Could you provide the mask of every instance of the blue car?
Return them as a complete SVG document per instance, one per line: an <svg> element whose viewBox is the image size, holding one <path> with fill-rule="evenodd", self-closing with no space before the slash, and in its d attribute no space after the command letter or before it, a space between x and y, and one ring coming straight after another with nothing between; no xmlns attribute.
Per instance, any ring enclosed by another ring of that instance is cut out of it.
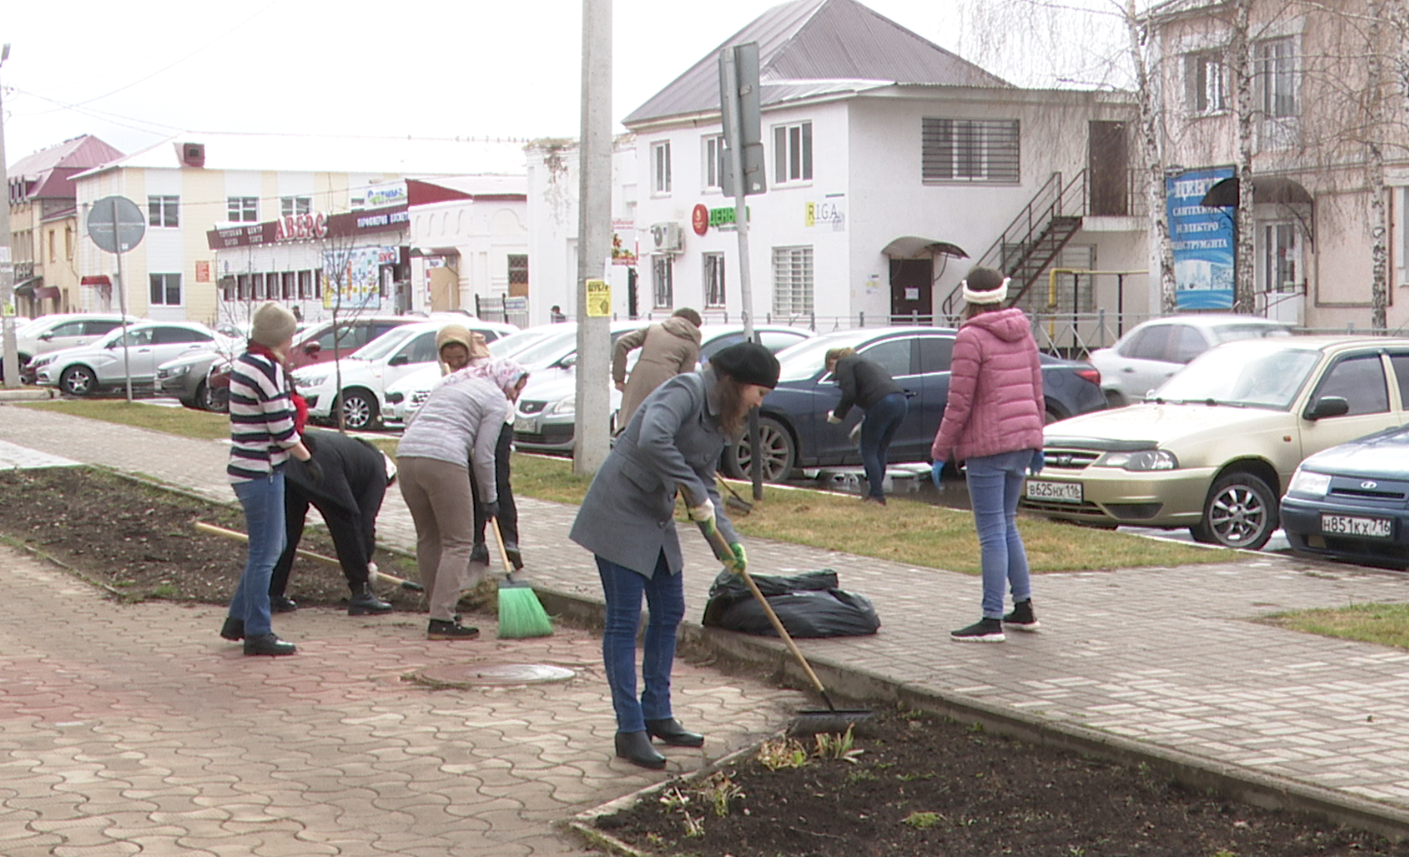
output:
<svg viewBox="0 0 1409 857"><path fill-rule="evenodd" d="M956 330L948 328L892 327L852 329L819 335L778 353L781 369L779 384L764 400L760 409L760 439L764 479L773 483L785 480L794 469L827 466L861 465L860 452L848 434L864 414L854 408L840 425L827 424L826 415L840 402L841 390L824 367L824 356L829 349L847 347L884 367L909 397L909 412L890 447L890 463L929 461L929 450L941 420L948 395L950 361ZM1043 379L1048 423L1107 407L1098 372L1089 364L1043 355ZM721 463L725 474L735 478L746 478L752 458L746 437L739 445L725 448Z"/></svg>
<svg viewBox="0 0 1409 857"><path fill-rule="evenodd" d="M1388 429L1319 452L1304 460L1293 476L1281 504L1281 523L1293 550L1327 558L1403 569L1409 567L1409 427L1401 426Z"/></svg>

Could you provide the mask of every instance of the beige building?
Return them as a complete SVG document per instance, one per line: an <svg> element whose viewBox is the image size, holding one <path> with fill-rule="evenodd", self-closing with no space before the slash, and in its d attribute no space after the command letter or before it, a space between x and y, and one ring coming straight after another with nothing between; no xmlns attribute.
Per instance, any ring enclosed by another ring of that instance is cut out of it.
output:
<svg viewBox="0 0 1409 857"><path fill-rule="evenodd" d="M1291 0L1253 0L1247 36L1252 102L1255 288L1259 313L1323 330L1371 327L1374 239L1377 228L1376 201L1383 202L1388 289L1388 329L1409 325L1409 138L1405 123L1405 100L1392 78L1400 42L1386 15L1377 45L1370 41L1372 5L1364 0L1336 0L1326 3ZM1155 6L1148 15L1161 98L1163 159L1172 175L1231 175L1239 159L1234 6L1229 0L1175 0ZM1380 87L1371 86L1372 58L1379 59L1383 76ZM1223 187L1223 201L1236 200L1236 187L1230 182ZM1383 160L1382 178L1377 178L1376 151Z"/></svg>
<svg viewBox="0 0 1409 857"><path fill-rule="evenodd" d="M121 152L90 135L84 135L42 150L8 166L10 218L12 257L15 263L14 304L19 315L32 317L55 312L68 312L78 307L79 281L76 258L81 226L76 215L76 190L72 177L95 166L122 156Z"/></svg>
<svg viewBox="0 0 1409 857"><path fill-rule="evenodd" d="M207 234L215 230L250 229L290 216L321 215L326 217L385 206L377 196L384 187L410 176L461 175L473 172L523 173L523 143L507 141L298 136L223 133L179 135L134 155L118 158L77 177L77 208L81 219L98 199L114 194L125 196L143 210L147 225L143 241L122 256L128 313L155 319L180 319L214 324L223 319L218 286L222 273ZM92 286L82 291L80 308L118 310L122 298L115 290L117 260L85 238L77 252L78 272Z"/></svg>

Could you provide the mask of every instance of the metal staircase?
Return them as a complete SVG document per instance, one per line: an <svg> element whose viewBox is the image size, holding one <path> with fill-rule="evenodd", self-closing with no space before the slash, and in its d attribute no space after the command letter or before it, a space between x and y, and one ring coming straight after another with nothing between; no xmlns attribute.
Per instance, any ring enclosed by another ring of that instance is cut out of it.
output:
<svg viewBox="0 0 1409 857"><path fill-rule="evenodd" d="M1082 225L1086 202L1086 171L1082 170L1067 184L1059 171L1053 174L978 261L978 265L1001 271L1013 281L1008 297L1008 306L1018 305ZM956 285L940 306L942 316L954 320L962 310L961 287Z"/></svg>

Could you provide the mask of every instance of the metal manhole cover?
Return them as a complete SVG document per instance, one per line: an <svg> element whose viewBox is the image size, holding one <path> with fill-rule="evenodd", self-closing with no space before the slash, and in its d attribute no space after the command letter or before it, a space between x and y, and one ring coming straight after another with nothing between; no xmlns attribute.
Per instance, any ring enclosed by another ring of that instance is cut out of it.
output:
<svg viewBox="0 0 1409 857"><path fill-rule="evenodd" d="M415 680L432 686L455 687L494 686L536 684L568 681L577 675L573 670L557 666L542 664L446 664L427 668L416 673Z"/></svg>

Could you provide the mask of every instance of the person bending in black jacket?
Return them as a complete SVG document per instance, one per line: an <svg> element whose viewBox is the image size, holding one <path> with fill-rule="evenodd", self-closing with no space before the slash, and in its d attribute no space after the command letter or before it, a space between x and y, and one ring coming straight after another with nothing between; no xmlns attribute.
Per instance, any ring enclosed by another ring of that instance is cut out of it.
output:
<svg viewBox="0 0 1409 857"><path fill-rule="evenodd" d="M375 548L375 521L389 483L386 457L370 443L332 431L310 431L304 433L303 442L313 451L312 468L302 462L286 468L285 512L287 537L285 550L274 567L269 592L274 612L290 612L298 606L285 593L292 564L301 538L310 504L318 509L329 528L336 554L351 591L348 614L353 616L389 613L394 607L378 598L370 584L370 564Z"/></svg>
<svg viewBox="0 0 1409 857"><path fill-rule="evenodd" d="M875 362L859 356L850 348L830 349L825 356L826 368L832 373L842 392L841 400L827 418L829 423L840 424L852 406L857 406L866 413L861 427L860 450L868 487L864 501L886 505L883 482L888 460L888 451L894 436L908 413L908 404L905 394L885 369Z"/></svg>

